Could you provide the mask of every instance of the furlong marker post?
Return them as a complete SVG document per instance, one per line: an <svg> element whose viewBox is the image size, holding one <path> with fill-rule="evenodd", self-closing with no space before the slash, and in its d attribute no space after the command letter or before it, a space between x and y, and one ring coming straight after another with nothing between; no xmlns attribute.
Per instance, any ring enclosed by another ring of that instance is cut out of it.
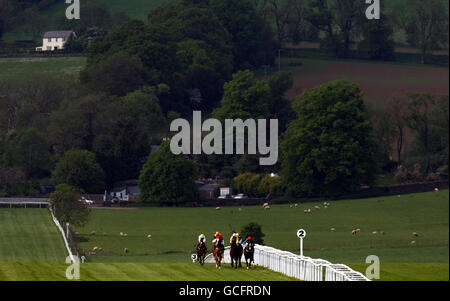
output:
<svg viewBox="0 0 450 301"><path fill-rule="evenodd" d="M297 230L297 236L300 240L300 256L303 257L303 239L306 235L306 231L304 229L301 229Z"/></svg>

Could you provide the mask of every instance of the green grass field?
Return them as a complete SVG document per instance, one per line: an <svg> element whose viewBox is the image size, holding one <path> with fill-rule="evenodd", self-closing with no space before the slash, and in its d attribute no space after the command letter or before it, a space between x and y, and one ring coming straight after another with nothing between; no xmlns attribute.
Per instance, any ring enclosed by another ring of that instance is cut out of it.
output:
<svg viewBox="0 0 450 301"><path fill-rule="evenodd" d="M43 57L32 57L30 58L0 58L0 80L6 78L18 78L27 77L29 78L43 76L47 74L71 74L75 75L83 69L86 63L86 57L51 57L47 58Z"/></svg>
<svg viewBox="0 0 450 301"><path fill-rule="evenodd" d="M263 231L266 235L265 244L284 250L298 253L298 240L295 235L296 229L301 227L307 230L308 234L304 242L304 254L315 258L322 258L335 263L351 263L360 271L365 272L365 258L369 255L378 255L382 264L386 263L386 280L418 279L422 276L415 274L417 269L430 266L429 277L442 280L448 279L448 262L449 258L448 241L449 232L448 217L449 190L444 191L365 199L333 201L327 209L316 210L309 214L304 214L303 209L312 208L320 203L301 203L298 208L291 208L287 205L274 205L267 211L258 206L244 207L239 212L237 207L224 207L219 210L212 208L140 208L132 210L93 209L90 222L83 228L79 229L79 247L87 251L96 246L104 248L102 252L94 256L88 256L88 262L188 262L199 233L205 233L209 241L216 230L228 235L232 229L239 230L247 222L256 222L262 225ZM351 235L351 229L360 228L361 232L356 235ZM128 248L131 253L123 254L123 248ZM128 237L120 237L119 232L127 233ZM418 232L420 237L413 237L411 232ZM97 231L95 236L88 235L92 231ZM337 232L331 232L329 228L335 228ZM152 234L152 239L147 238L147 234ZM408 266L412 271L409 277ZM411 245L412 240L416 241L415 245ZM381 235L381 230L387 234ZM371 233L377 231L376 235Z"/></svg>
<svg viewBox="0 0 450 301"><path fill-rule="evenodd" d="M250 270L242 269L235 270L227 265L218 270L216 269L214 264L206 264L202 266L192 263L82 263L80 266L80 281L288 281L297 280L281 274L259 267ZM66 281L65 272L69 265L67 264L33 263L7 263L5 264L0 264L0 280L9 281Z"/></svg>
<svg viewBox="0 0 450 301"><path fill-rule="evenodd" d="M67 255L67 250L65 249L62 237L52 220L48 209L28 208L29 209L15 208L0 208L0 227L1 231L0 238L0 268L7 262L64 262Z"/></svg>
<svg viewBox="0 0 450 301"><path fill-rule="evenodd" d="M238 230L250 221L260 223L265 234L265 244L284 250L298 253L298 240L295 233L300 226L308 232L304 242L304 255L316 258L322 258L335 263L343 263L364 273L368 266L365 262L367 255L376 255L380 258L381 270L381 280L449 280L449 251L448 247L449 229L449 190L442 190L423 193L375 198L333 201L327 209L315 210L314 206L322 203L301 203L297 208L286 205L273 205L269 211L259 206L238 207L206 208L178 208L144 207L121 209L93 209L87 226L73 230L80 232L77 236L78 247L87 253L96 245L104 250L96 255L86 255L86 262L81 266L82 280L285 280L282 275L260 268L249 274L247 270L232 272L227 264L219 273L211 264L204 267L191 263L190 256L194 250L198 233L204 233L209 243L215 231L221 231L227 239L231 229ZM2 209L0 211L0 226L8 232L0 237L0 280L63 280L66 266L64 262L65 254L62 242L45 209ZM351 235L351 229L360 228L361 232L356 235ZM307 208L314 210L309 214L302 213ZM413 237L412 232L419 232L419 237ZM128 233L126 237L119 236L120 232ZM130 252L125 255L124 248L128 248ZM147 234L152 234L152 239L147 238ZM89 235L94 230L97 235ZM335 233L329 230L335 228Z"/></svg>

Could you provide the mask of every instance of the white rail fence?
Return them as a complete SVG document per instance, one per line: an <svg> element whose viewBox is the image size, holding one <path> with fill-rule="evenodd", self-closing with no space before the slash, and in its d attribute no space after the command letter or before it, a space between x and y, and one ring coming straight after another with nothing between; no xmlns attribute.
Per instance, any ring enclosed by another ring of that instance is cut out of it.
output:
<svg viewBox="0 0 450 301"><path fill-rule="evenodd" d="M49 208L52 218L55 224L61 233L63 238L64 243L68 252L70 259L73 263L78 262L74 256L69 246L66 234L63 229L60 223L56 217L55 216L51 207L52 206L47 207Z"/></svg>
<svg viewBox="0 0 450 301"><path fill-rule="evenodd" d="M255 245L254 262L255 264L300 280L311 281L371 281L361 273L353 270L344 264L334 264L322 259L314 259L304 256L302 257L293 253L276 249L268 246ZM231 263L230 252L230 247L225 247L224 263ZM204 261L208 263L215 263L214 258L212 254L208 254ZM243 265L245 262L244 257L242 257Z"/></svg>

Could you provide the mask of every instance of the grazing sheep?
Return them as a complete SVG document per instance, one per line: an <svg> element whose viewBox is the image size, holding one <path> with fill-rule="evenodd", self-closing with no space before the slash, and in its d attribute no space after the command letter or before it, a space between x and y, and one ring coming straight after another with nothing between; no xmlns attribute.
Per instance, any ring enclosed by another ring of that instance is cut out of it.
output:
<svg viewBox="0 0 450 301"><path fill-rule="evenodd" d="M360 232L361 231L358 227L358 229L356 229L356 232Z"/></svg>
<svg viewBox="0 0 450 301"><path fill-rule="evenodd" d="M219 207L214 208L217 210L218 210L222 209Z"/></svg>
<svg viewBox="0 0 450 301"><path fill-rule="evenodd" d="M124 233L123 236L125 237L129 234L126 233Z"/></svg>
<svg viewBox="0 0 450 301"><path fill-rule="evenodd" d="M120 236L123 236L125 234L122 232L120 232Z"/></svg>
<svg viewBox="0 0 450 301"><path fill-rule="evenodd" d="M319 206L315 206L313 207L317 210L320 210L320 207Z"/></svg>
<svg viewBox="0 0 450 301"><path fill-rule="evenodd" d="M418 237L419 236L417 232L413 232L412 235L416 237Z"/></svg>
<svg viewBox="0 0 450 301"><path fill-rule="evenodd" d="M310 212L311 214L311 209L307 209L309 214Z"/></svg>
<svg viewBox="0 0 450 301"><path fill-rule="evenodd" d="M242 210L242 208L238 208L238 211L241 212Z"/></svg>
<svg viewBox="0 0 450 301"><path fill-rule="evenodd" d="M356 235L357 233L358 232L354 229L354 231L353 229L351 233L353 234L351 235Z"/></svg>
<svg viewBox="0 0 450 301"><path fill-rule="evenodd" d="M124 253L128 253L129 251L129 249L128 248L124 248Z"/></svg>
<svg viewBox="0 0 450 301"><path fill-rule="evenodd" d="M416 241L411 241L411 245L417 244L416 243Z"/></svg>
<svg viewBox="0 0 450 301"><path fill-rule="evenodd" d="M298 203L295 203L294 206L297 207L298 207Z"/></svg>
<svg viewBox="0 0 450 301"><path fill-rule="evenodd" d="M329 229L333 232L337 231L334 229L336 228L334 228Z"/></svg>
<svg viewBox="0 0 450 301"><path fill-rule="evenodd" d="M263 207L265 207L269 205L270 204L266 202L266 203L263 204Z"/></svg>
<svg viewBox="0 0 450 301"><path fill-rule="evenodd" d="M324 205L324 209L327 209L329 207L326 205Z"/></svg>
<svg viewBox="0 0 450 301"><path fill-rule="evenodd" d="M304 209L304 213L308 213L308 210L306 209Z"/></svg>
<svg viewBox="0 0 450 301"><path fill-rule="evenodd" d="M93 236L97 234L95 233L97 232L93 231L89 234Z"/></svg>
<svg viewBox="0 0 450 301"><path fill-rule="evenodd" d="M93 255L92 256L96 255L96 252L91 251L90 250L89 255Z"/></svg>
<svg viewBox="0 0 450 301"><path fill-rule="evenodd" d="M439 189L438 188L434 188L435 191L439 191Z"/></svg>
<svg viewBox="0 0 450 301"><path fill-rule="evenodd" d="M265 210L269 210L270 208L270 206L268 205L264 207Z"/></svg>
<svg viewBox="0 0 450 301"><path fill-rule="evenodd" d="M372 234L375 235L379 232L376 231L373 231Z"/></svg>
<svg viewBox="0 0 450 301"><path fill-rule="evenodd" d="M400 195L399 195L396 197L400 198Z"/></svg>
<svg viewBox="0 0 450 301"><path fill-rule="evenodd" d="M94 252L98 250L99 248L95 246L93 249Z"/></svg>
<svg viewBox="0 0 450 301"><path fill-rule="evenodd" d="M291 208L293 208L293 205L291 204L288 206Z"/></svg>
<svg viewBox="0 0 450 301"><path fill-rule="evenodd" d="M148 237L147 238L151 239L152 237L152 235L150 234L146 236Z"/></svg>

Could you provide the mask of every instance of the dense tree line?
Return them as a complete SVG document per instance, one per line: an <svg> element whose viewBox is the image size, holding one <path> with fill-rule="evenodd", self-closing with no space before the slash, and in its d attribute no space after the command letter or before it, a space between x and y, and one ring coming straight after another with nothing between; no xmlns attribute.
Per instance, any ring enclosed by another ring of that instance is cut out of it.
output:
<svg viewBox="0 0 450 301"><path fill-rule="evenodd" d="M388 100L386 108L367 108L363 100L363 91L355 84L341 81L328 83L314 89L303 91L292 103L284 96L294 83L290 72L279 72L260 80L254 72L259 66L273 63L276 48L285 43L296 43L303 40L320 40L332 44L323 45L340 56L347 56L355 40L359 40L359 49L370 52L372 59L392 59L392 25L399 21L390 17L366 25L358 38L357 29L363 26L358 16L349 12L360 8L355 1L268 1L216 0L205 1L177 0L148 14L148 22L113 17L108 11L101 9L87 18L78 30L88 38L92 32L99 33L88 48L88 63L78 79L63 75L18 79L0 80L0 195L37 195L40 185L68 184L83 192L99 193L116 181L140 177L143 201L172 202L178 203L195 199L199 195L194 182L196 175L221 179L224 185L236 183L241 191L252 194L264 194L284 191L297 196L325 195L353 192L363 184L372 184L379 170L389 172L401 165L421 172L424 179L429 173L448 170L448 96L425 94L397 95ZM193 109L223 121L228 118L279 119L280 153L278 163L273 166L259 166L259 155L197 155L187 159L170 153L167 144L149 158L151 145L160 143L169 136L168 125L174 118L191 116ZM413 145L405 149L405 130L414 133ZM272 178L265 176L271 172L279 172L282 177ZM436 38L422 42L435 46ZM73 41L71 47L85 47Z"/></svg>

